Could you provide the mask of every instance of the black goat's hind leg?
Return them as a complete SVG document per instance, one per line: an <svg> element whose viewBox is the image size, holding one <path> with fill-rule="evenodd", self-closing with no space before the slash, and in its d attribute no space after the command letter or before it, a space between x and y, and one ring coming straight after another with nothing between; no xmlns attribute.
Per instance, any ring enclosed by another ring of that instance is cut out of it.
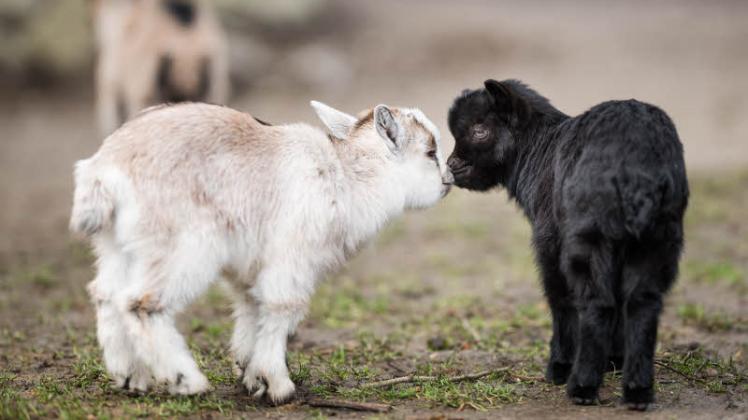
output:
<svg viewBox="0 0 748 420"><path fill-rule="evenodd" d="M604 244L600 243L590 249L587 255L567 255L567 265L566 274L574 288L577 299L579 321L576 356L572 373L567 383L567 394L574 403L585 405L596 404L598 400L598 391L603 381L603 377L608 361L615 324L616 312L616 304L613 292L614 272L612 265L612 251Z"/></svg>
<svg viewBox="0 0 748 420"><path fill-rule="evenodd" d="M623 401L630 409L645 410L654 400L654 357L659 319L663 304L663 294L676 278L680 246L673 246L669 251L662 252L662 246L657 249L650 249L650 254L633 255L626 263L623 272L624 288L628 290L624 309L625 349L623 384Z"/></svg>
<svg viewBox="0 0 748 420"><path fill-rule="evenodd" d="M660 293L638 293L634 292L626 304L626 325L625 329L626 353L624 365L623 388L623 400L631 409L640 410L645 410L654 399L653 383L654 379L654 357L659 317L662 306L662 298Z"/></svg>

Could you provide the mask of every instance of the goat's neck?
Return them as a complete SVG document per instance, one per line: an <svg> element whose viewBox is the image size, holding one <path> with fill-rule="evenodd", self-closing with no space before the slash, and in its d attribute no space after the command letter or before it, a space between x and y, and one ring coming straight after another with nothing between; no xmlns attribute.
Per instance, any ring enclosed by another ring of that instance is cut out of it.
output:
<svg viewBox="0 0 748 420"><path fill-rule="evenodd" d="M551 209L550 201L552 198L553 174L553 159L557 145L559 125L569 117L564 117L542 120L533 125L517 136L519 146L515 160L504 183L511 197L514 198L530 219L534 220L538 213L544 210Z"/></svg>
<svg viewBox="0 0 748 420"><path fill-rule="evenodd" d="M361 243L369 239L375 234L392 218L403 212L406 199L396 164L384 153L381 145L373 144L372 139L354 139L350 141L335 141L335 145L341 164L343 176L341 192L344 200L341 217L345 227L346 247L349 251L355 251Z"/></svg>

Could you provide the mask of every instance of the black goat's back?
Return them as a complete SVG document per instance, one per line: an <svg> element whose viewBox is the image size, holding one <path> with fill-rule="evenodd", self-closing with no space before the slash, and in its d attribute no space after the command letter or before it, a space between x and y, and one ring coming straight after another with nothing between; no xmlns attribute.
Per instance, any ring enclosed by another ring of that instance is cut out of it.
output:
<svg viewBox="0 0 748 420"><path fill-rule="evenodd" d="M654 106L633 100L606 102L596 106L561 127L560 141L554 161L554 192L556 211L560 218L559 222L571 229L599 229L602 234L612 239L641 238L661 217L681 218L687 202L688 192L682 146L672 121L663 111Z"/></svg>

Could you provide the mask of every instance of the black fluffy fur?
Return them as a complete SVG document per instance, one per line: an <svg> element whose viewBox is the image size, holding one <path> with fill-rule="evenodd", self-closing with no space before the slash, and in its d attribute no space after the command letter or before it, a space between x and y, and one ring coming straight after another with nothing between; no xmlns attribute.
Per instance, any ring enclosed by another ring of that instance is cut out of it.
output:
<svg viewBox="0 0 748 420"><path fill-rule="evenodd" d="M518 81L486 81L483 89L465 91L456 99L449 113L449 128L457 143L448 163L459 187L482 191L503 185L531 221L537 261L554 322L546 377L555 384L567 383L567 394L576 404L595 404L604 373L613 364L623 369L623 400L630 408L641 410L653 402L654 356L658 323L664 296L675 280L683 244L683 219L689 193L681 143L671 120L660 108L634 100L604 102L573 118L552 106L548 100Z"/></svg>

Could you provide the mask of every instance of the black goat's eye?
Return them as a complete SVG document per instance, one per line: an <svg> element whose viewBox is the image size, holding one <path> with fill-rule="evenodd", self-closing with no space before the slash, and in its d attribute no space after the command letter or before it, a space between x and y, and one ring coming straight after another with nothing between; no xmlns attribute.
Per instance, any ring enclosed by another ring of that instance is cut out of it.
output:
<svg viewBox="0 0 748 420"><path fill-rule="evenodd" d="M489 134L489 130L484 126L482 124L478 124L473 127L472 131L475 138L479 140L483 140L487 138Z"/></svg>

